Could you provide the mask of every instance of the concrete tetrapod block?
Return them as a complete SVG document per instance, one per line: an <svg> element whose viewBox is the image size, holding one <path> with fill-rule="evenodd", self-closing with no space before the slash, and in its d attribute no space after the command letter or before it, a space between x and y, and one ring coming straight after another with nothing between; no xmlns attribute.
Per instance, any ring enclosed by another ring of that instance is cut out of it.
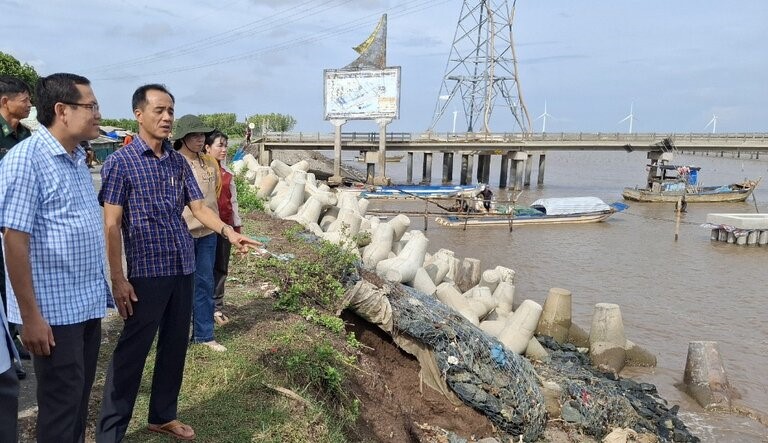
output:
<svg viewBox="0 0 768 443"><path fill-rule="evenodd" d="M514 284L515 275L515 271L509 268L501 266L497 266L493 269L498 272L500 276L501 281L505 281Z"/></svg>
<svg viewBox="0 0 768 443"><path fill-rule="evenodd" d="M334 232L344 230L348 232L350 236L356 235L359 230L360 225L362 221L362 217L357 212L352 209L346 208L341 208L339 212L336 220L327 227L326 232Z"/></svg>
<svg viewBox="0 0 768 443"><path fill-rule="evenodd" d="M589 348L589 334L583 329L575 323L572 322L568 332L568 337L567 342L572 344L578 348Z"/></svg>
<svg viewBox="0 0 768 443"><path fill-rule="evenodd" d="M655 355L642 347L629 340L626 340L625 347L625 366L655 367L657 364L657 359Z"/></svg>
<svg viewBox="0 0 768 443"><path fill-rule="evenodd" d="M457 286L463 291L466 291L479 283L481 276L480 260L473 258L464 258L457 272L456 281Z"/></svg>
<svg viewBox="0 0 768 443"><path fill-rule="evenodd" d="M358 202L358 213L364 217L366 213L370 203L370 200L366 199L359 199Z"/></svg>
<svg viewBox="0 0 768 443"><path fill-rule="evenodd" d="M448 273L449 269L449 265L446 261L443 256L437 257L433 256L431 263L425 266L425 270L432 280L434 284L438 285L442 283Z"/></svg>
<svg viewBox="0 0 768 443"><path fill-rule="evenodd" d="M371 269L375 269L377 264L381 261L387 259L392 246L392 242L394 237L394 230L392 226L386 223L381 223L373 233L371 238L371 242L365 249L362 255L364 266Z"/></svg>
<svg viewBox="0 0 768 443"><path fill-rule="evenodd" d="M301 206L296 214L285 218L288 220L293 220L305 227L312 223L317 223L318 220L324 206L322 202L318 197L312 196Z"/></svg>
<svg viewBox="0 0 768 443"><path fill-rule="evenodd" d="M349 209L354 211L359 214L358 197L355 193L349 192L339 192L337 205L338 205L340 209Z"/></svg>
<svg viewBox="0 0 768 443"><path fill-rule="evenodd" d="M480 319L477 313L471 310L467 298L463 296L457 287L452 283L443 283L438 285L435 294L436 296L441 302L455 310L473 324L479 327Z"/></svg>
<svg viewBox="0 0 768 443"><path fill-rule="evenodd" d="M501 280L501 275L496 269L489 270L483 271L479 284L481 286L487 287L493 293Z"/></svg>
<svg viewBox="0 0 768 443"><path fill-rule="evenodd" d="M302 160L290 166L290 168L294 171L302 171L307 172L309 169L309 162L306 160ZM314 173L313 176L314 178Z"/></svg>
<svg viewBox="0 0 768 443"><path fill-rule="evenodd" d="M323 213L320 220L320 226L326 231L330 225L338 218L339 210L338 206L333 206L326 209Z"/></svg>
<svg viewBox="0 0 768 443"><path fill-rule="evenodd" d="M515 287L510 281L501 281L497 286L493 294L494 297L497 301L497 305L495 312L500 315L505 316L509 314L513 311L513 304L515 291Z"/></svg>
<svg viewBox="0 0 768 443"><path fill-rule="evenodd" d="M448 280L455 281L456 270L458 265L458 262L453 251L444 248L440 248L432 257L433 262L440 260L448 265L448 273L444 276L443 281ZM439 284L438 281L434 283Z"/></svg>
<svg viewBox="0 0 768 443"><path fill-rule="evenodd" d="M603 370L615 373L619 373L625 364L626 353L625 348L626 340L621 313L619 305L610 303L599 303L595 305L589 336L590 355L593 365Z"/></svg>
<svg viewBox="0 0 768 443"><path fill-rule="evenodd" d="M279 182L279 178L274 174L270 174L263 177L257 184L258 189L257 196L264 199L269 198L272 194L276 187Z"/></svg>
<svg viewBox="0 0 768 443"><path fill-rule="evenodd" d="M388 280L402 283L413 279L418 269L422 267L428 244L428 239L419 231L412 231L411 237L407 244L400 253L394 258L381 261L376 265L376 273Z"/></svg>
<svg viewBox="0 0 768 443"><path fill-rule="evenodd" d="M436 286L427 273L423 268L419 268L416 272L414 278L410 281L406 282L407 285L425 294L429 295L434 296L436 290Z"/></svg>
<svg viewBox="0 0 768 443"><path fill-rule="evenodd" d="M393 241L399 241L403 236L410 226L411 222L407 216L403 214L399 214L387 222L389 224L394 228L394 236Z"/></svg>
<svg viewBox="0 0 768 443"><path fill-rule="evenodd" d="M732 390L725 371L717 342L711 341L692 341L689 345L684 376L684 385L691 396L703 407L708 409L719 408L729 408L731 403Z"/></svg>
<svg viewBox="0 0 768 443"><path fill-rule="evenodd" d="M242 159L244 163L248 169L255 169L260 166L261 166L257 159L251 154L249 153L244 155Z"/></svg>
<svg viewBox="0 0 768 443"><path fill-rule="evenodd" d="M284 218L297 213L299 206L303 203L304 193L305 177L306 173L303 171L296 171L293 175L290 191L277 206L275 209L275 215L280 218Z"/></svg>
<svg viewBox="0 0 768 443"><path fill-rule="evenodd" d="M531 300L524 300L510 318L508 324L500 334L499 339L508 349L518 354L522 354L527 348L531 338L532 338L542 311L542 306Z"/></svg>
<svg viewBox="0 0 768 443"><path fill-rule="evenodd" d="M529 360L542 361L549 361L550 357L548 352L534 336L530 339L525 351L524 354Z"/></svg>
<svg viewBox="0 0 768 443"><path fill-rule="evenodd" d="M764 245L768 244L768 230L762 230L759 235L758 242L759 245Z"/></svg>
<svg viewBox="0 0 768 443"><path fill-rule="evenodd" d="M244 160L238 160L232 162L231 167L232 172L236 175L247 169L247 166Z"/></svg>
<svg viewBox="0 0 768 443"><path fill-rule="evenodd" d="M285 179L291 175L294 171L290 166L283 162L279 160L273 160L270 164L270 166L278 177Z"/></svg>
<svg viewBox="0 0 768 443"><path fill-rule="evenodd" d="M493 336L498 338L498 337L501 332L507 325L507 320L505 317L504 319L490 320L484 320L479 323L479 327L485 332L489 335Z"/></svg>
<svg viewBox="0 0 768 443"><path fill-rule="evenodd" d="M557 343L562 344L568 340L568 333L571 325L572 305L572 295L570 291L560 288L551 288L544 304L542 314L537 329L537 334L551 336Z"/></svg>
<svg viewBox="0 0 768 443"><path fill-rule="evenodd" d="M482 286L476 286L462 294L467 300L473 313L476 313L479 319L484 319L489 313L495 309L498 303L497 302L489 288Z"/></svg>

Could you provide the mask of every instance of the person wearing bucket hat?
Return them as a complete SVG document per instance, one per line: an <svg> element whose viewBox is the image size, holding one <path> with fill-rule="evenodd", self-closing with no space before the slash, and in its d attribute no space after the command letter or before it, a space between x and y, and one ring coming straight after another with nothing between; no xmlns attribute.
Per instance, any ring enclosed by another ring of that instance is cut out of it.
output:
<svg viewBox="0 0 768 443"><path fill-rule="evenodd" d="M214 266L217 244L217 235L196 219L189 208L184 208L183 217L194 240L195 258L195 283L192 310L192 343L204 345L217 352L227 351L224 346L215 341L214 332ZM222 183L216 160L201 152L204 147L207 133L213 132L213 128L205 126L199 117L192 115L184 115L178 120L174 133L174 149L181 153L187 162L203 195L203 204L219 216L218 199Z"/></svg>
<svg viewBox="0 0 768 443"><path fill-rule="evenodd" d="M157 347L151 384L147 429L183 440L195 440L195 430L178 419L178 402L188 344L194 287L195 259L194 241L182 215L184 208L189 208L194 216L206 228L223 236L238 250L243 253L262 244L239 234L204 203L204 198L190 166L181 153L174 151L167 139L173 126L175 101L168 89L162 84L149 84L137 88L132 97L132 108L140 129L131 143L108 156L101 171L102 183L99 200L103 205L108 260L115 304L124 323L107 371L100 415L96 427L96 442L117 442L123 440L129 426L148 354L157 336ZM127 266L127 276L123 264L123 244ZM194 132L188 131L184 139Z"/></svg>

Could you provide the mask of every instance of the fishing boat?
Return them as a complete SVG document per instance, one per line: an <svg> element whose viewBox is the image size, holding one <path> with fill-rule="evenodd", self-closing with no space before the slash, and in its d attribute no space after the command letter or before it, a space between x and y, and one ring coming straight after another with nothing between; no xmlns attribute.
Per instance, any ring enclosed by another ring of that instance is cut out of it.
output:
<svg viewBox="0 0 768 443"><path fill-rule="evenodd" d="M512 214L509 207L500 206L490 213L463 213L455 215L440 216L435 219L441 225L451 227L478 226L507 226L561 224L577 224L601 222L607 219L617 212L623 211L629 206L620 202L608 204L596 197L566 197L564 198L549 198L536 200L529 206L514 206L514 214Z"/></svg>
<svg viewBox="0 0 768 443"><path fill-rule="evenodd" d="M483 188L479 185L466 185L444 186L420 185L395 185L393 186L376 186L362 192L359 197L372 199L383 198L390 198L404 199L415 198L436 199L468 197L475 197Z"/></svg>
<svg viewBox="0 0 768 443"><path fill-rule="evenodd" d="M683 199L686 203L742 202L748 199L761 180L746 180L742 182L715 186L700 186L698 182L700 167L688 166L679 166L658 162L652 162L648 167L649 171L646 187L625 187L622 194L624 199L642 202L676 202Z"/></svg>

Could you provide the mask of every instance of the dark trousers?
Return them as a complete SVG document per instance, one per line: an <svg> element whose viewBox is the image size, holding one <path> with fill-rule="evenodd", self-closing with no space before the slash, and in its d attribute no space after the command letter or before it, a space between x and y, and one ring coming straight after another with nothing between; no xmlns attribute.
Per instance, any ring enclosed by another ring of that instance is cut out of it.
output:
<svg viewBox="0 0 768 443"><path fill-rule="evenodd" d="M9 369L0 374L0 442L6 442L13 443L17 442L17 427L18 405L19 384L15 369L12 364Z"/></svg>
<svg viewBox="0 0 768 443"><path fill-rule="evenodd" d="M215 310L221 310L223 307L223 302L226 278L227 278L231 251L231 243L227 240L219 236L217 239L217 243L214 267L214 290Z"/></svg>
<svg viewBox="0 0 768 443"><path fill-rule="evenodd" d="M93 319L81 323L51 327L55 343L49 356L32 355L33 365L37 380L37 402L38 406L37 433L37 442L83 442L85 437L88 403L95 374L101 338L101 319Z"/></svg>
<svg viewBox="0 0 768 443"><path fill-rule="evenodd" d="M146 359L156 334L158 335L154 373L151 388L148 422L152 424L164 424L177 418L178 395L181 387L190 329L194 274L179 276L129 279L139 300L133 304L133 314L125 322L107 372L101 412L96 431L96 442L120 442L124 437L131 417L138 392Z"/></svg>

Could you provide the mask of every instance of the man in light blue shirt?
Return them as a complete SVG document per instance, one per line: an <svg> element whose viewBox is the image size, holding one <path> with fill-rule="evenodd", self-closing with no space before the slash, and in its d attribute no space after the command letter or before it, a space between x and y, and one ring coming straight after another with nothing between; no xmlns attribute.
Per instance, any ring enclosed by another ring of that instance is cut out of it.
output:
<svg viewBox="0 0 768 443"><path fill-rule="evenodd" d="M22 325L21 336L23 343L33 356L33 365L38 383L37 392L38 415L37 442L84 442L88 401L95 374L101 334L101 319L113 304L106 278L106 266L102 214L80 142L96 138L99 134L100 113L96 98L87 78L71 74L53 74L38 81L35 94L40 129L9 152L0 163L0 225L3 229L8 283L8 320Z"/></svg>
<svg viewBox="0 0 768 443"><path fill-rule="evenodd" d="M18 397L19 387L17 375L12 363L14 359L18 359L15 346L12 341L9 331L5 315L5 308L1 300L0 303L0 442L8 442L15 443L17 438Z"/></svg>

